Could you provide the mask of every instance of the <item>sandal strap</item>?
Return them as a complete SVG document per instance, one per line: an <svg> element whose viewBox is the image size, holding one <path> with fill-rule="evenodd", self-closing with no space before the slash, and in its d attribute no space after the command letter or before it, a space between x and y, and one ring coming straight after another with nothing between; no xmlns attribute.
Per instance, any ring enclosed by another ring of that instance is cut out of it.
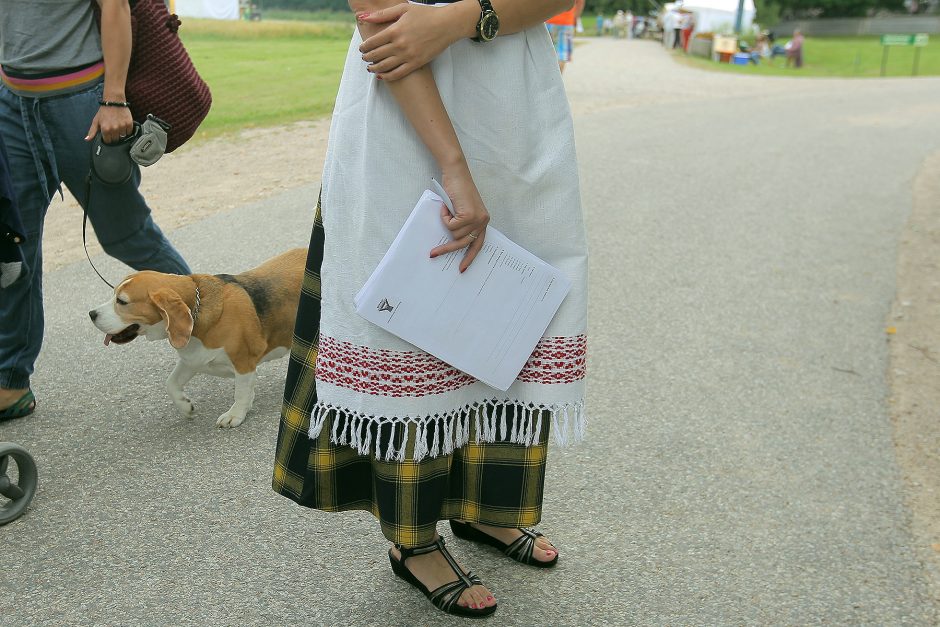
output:
<svg viewBox="0 0 940 627"><path fill-rule="evenodd" d="M443 538L438 537L438 539L428 544L409 548L397 543L395 545L396 549L400 552L402 564L407 559L413 556L426 554L440 550L444 550L444 543Z"/></svg>
<svg viewBox="0 0 940 627"><path fill-rule="evenodd" d="M0 416L5 417L20 417L30 412L34 408L35 397L31 389L26 391L17 401L10 406L0 411Z"/></svg>
<svg viewBox="0 0 940 627"><path fill-rule="evenodd" d="M407 548L397 544L395 545L401 555L401 559L402 565L409 557L440 551L454 572L460 579L456 582L451 583L458 583L467 588L480 583L479 577L475 583L471 576L464 573L447 549L443 538L439 536L436 540L429 544L415 547ZM452 584L447 584L435 590L433 594L442 588Z"/></svg>
<svg viewBox="0 0 940 627"><path fill-rule="evenodd" d="M433 605L446 612L450 611L457 602L464 591L475 585L482 585L481 579L473 573L465 573L460 567L446 548L443 538L439 536L434 542L426 545L408 548L395 544L401 555L402 566L408 558L418 555L422 555L438 551L444 556L454 573L458 576L458 580L444 584L436 589L426 593Z"/></svg>
<svg viewBox="0 0 940 627"><path fill-rule="evenodd" d="M463 592L473 585L482 585L481 579L472 572L465 575L460 571L461 580L456 581L445 584L431 592L428 596L429 600L437 607L447 613L458 601Z"/></svg>
<svg viewBox="0 0 940 627"><path fill-rule="evenodd" d="M505 554L515 560L524 563L530 563L532 559L536 539L544 535L532 528L520 528L522 535L510 544L504 550Z"/></svg>

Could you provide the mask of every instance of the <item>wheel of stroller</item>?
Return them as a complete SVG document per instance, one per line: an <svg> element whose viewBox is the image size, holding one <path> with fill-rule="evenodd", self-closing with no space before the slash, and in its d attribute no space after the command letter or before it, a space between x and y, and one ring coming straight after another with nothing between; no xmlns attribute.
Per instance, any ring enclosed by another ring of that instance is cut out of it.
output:
<svg viewBox="0 0 940 627"><path fill-rule="evenodd" d="M26 510L36 491L38 483L38 477L36 465L30 454L22 447L16 444L8 442L0 442L0 527L20 517Z"/></svg>

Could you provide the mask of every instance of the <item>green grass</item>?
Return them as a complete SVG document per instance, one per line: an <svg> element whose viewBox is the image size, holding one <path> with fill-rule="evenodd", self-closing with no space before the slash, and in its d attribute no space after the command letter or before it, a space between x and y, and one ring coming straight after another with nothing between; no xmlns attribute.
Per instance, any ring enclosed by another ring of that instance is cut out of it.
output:
<svg viewBox="0 0 940 627"><path fill-rule="evenodd" d="M231 22L187 19L179 32L197 68L212 90L213 106L196 137L207 138L248 128L274 126L302 120L312 120L328 115L332 110L353 23L342 20L325 21L291 21ZM692 66L719 71L766 75L809 76L879 76L882 49L877 37L853 38L806 38L803 69L784 68L784 59L778 58L774 65L735 66L677 54L677 59ZM895 47L890 50L888 76L910 76L913 48ZM940 75L940 37L935 37L921 52L920 75Z"/></svg>
<svg viewBox="0 0 940 627"><path fill-rule="evenodd" d="M280 9L266 9L262 11L262 16L265 21L272 20L304 21L325 22L343 22L351 24L355 22L354 14L350 11L311 11Z"/></svg>
<svg viewBox="0 0 940 627"><path fill-rule="evenodd" d="M804 43L804 65L802 69L786 68L784 57L778 57L772 64L763 59L760 65L735 66L676 53L676 58L694 67L720 71L746 74L767 75L832 77L879 77L881 68L882 50L879 37L807 37ZM912 71L914 47L890 47L886 76L910 76ZM928 45L921 48L918 75L940 75L940 36L932 36Z"/></svg>
<svg viewBox="0 0 940 627"><path fill-rule="evenodd" d="M188 19L180 30L181 37L203 79L209 84L213 97L212 109L198 131L198 138L203 139L246 128L272 126L322 117L332 112L353 23L259 22L228 22Z"/></svg>

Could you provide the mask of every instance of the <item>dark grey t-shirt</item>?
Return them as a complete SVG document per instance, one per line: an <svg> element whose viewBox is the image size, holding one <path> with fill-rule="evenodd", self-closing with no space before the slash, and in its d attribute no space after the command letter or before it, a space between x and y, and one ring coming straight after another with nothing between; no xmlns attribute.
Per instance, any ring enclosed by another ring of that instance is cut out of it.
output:
<svg viewBox="0 0 940 627"><path fill-rule="evenodd" d="M24 73L44 73L79 67L93 63L102 58L100 36L90 0L0 0L0 65Z"/></svg>

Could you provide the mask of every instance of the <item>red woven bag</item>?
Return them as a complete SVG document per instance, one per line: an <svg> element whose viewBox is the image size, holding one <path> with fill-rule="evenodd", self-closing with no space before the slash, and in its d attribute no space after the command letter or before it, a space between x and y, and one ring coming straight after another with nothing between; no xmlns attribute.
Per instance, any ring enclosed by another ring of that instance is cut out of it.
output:
<svg viewBox="0 0 940 627"><path fill-rule="evenodd" d="M125 92L134 119L142 124L150 113L171 125L168 135L167 153L171 152L191 138L211 108L211 94L208 86L198 74L178 35L180 20L175 14L170 14L163 0L131 0L132 52ZM97 10L97 2L91 0Z"/></svg>

